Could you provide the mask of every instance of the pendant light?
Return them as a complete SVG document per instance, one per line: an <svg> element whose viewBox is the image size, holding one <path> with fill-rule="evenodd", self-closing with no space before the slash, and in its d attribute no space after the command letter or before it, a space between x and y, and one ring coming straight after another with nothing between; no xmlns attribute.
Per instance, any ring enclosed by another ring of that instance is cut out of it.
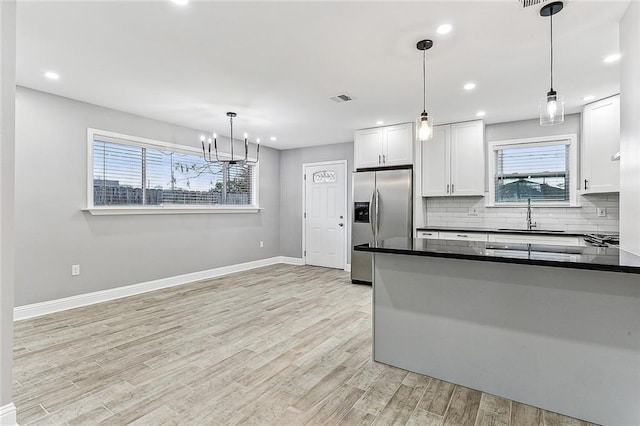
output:
<svg viewBox="0 0 640 426"><path fill-rule="evenodd" d="M564 101L562 96L559 96L553 88L553 15L561 11L563 7L563 2L557 1L546 5L540 9L540 15L543 17L549 17L550 21L550 89L545 97L540 102L540 126L550 126L563 123L564 119Z"/></svg>
<svg viewBox="0 0 640 426"><path fill-rule="evenodd" d="M426 111L426 50L430 49L433 45L433 41L428 39L418 41L416 47L423 52L423 110L418 120L418 138L422 141L433 139L433 123L431 118Z"/></svg>

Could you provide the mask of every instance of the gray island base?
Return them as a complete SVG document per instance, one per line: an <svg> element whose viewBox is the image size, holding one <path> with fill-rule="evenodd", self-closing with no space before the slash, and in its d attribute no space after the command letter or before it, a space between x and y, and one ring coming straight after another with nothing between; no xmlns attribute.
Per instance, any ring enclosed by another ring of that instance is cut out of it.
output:
<svg viewBox="0 0 640 426"><path fill-rule="evenodd" d="M424 256L378 252L373 249L363 249L373 252L374 360L380 362L581 419L605 425L640 425L640 278L639 274Z"/></svg>

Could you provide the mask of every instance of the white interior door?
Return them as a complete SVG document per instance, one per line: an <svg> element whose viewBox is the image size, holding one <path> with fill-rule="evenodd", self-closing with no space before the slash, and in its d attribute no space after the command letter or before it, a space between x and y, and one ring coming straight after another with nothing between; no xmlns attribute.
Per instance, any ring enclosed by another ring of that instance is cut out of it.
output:
<svg viewBox="0 0 640 426"><path fill-rule="evenodd" d="M343 269L345 265L345 247L347 223L346 208L346 165L344 161L334 163L310 164L304 166L304 225L304 238L305 264Z"/></svg>

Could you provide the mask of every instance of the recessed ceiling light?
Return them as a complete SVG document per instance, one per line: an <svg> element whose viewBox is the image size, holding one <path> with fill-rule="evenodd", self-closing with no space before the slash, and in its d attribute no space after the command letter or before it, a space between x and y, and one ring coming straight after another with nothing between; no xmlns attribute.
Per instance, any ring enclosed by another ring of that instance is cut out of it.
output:
<svg viewBox="0 0 640 426"><path fill-rule="evenodd" d="M189 0L170 0L175 4L180 6L184 6L188 4L189 2Z"/></svg>
<svg viewBox="0 0 640 426"><path fill-rule="evenodd" d="M57 80L61 77L56 72L50 71L48 71L44 73L45 77L51 80Z"/></svg>
<svg viewBox="0 0 640 426"><path fill-rule="evenodd" d="M595 96L591 95L587 95L582 98L583 101L590 101L595 99Z"/></svg>
<svg viewBox="0 0 640 426"><path fill-rule="evenodd" d="M443 24L439 26L436 31L440 34L445 35L443 34L448 34L452 29L452 25L450 24Z"/></svg>
<svg viewBox="0 0 640 426"><path fill-rule="evenodd" d="M383 125L384 123L384 121L380 120L379 119L376 123L376 125Z"/></svg>
<svg viewBox="0 0 640 426"><path fill-rule="evenodd" d="M617 54L612 54L608 56L603 59L603 62L608 63L612 63L619 60L621 57L621 55L616 53Z"/></svg>
<svg viewBox="0 0 640 426"><path fill-rule="evenodd" d="M476 114L477 117L482 117L486 115L485 111L478 111Z"/></svg>
<svg viewBox="0 0 640 426"><path fill-rule="evenodd" d="M471 82L464 84L464 89L467 90L473 90L476 86L476 84L472 82Z"/></svg>
<svg viewBox="0 0 640 426"><path fill-rule="evenodd" d="M275 141L278 139L274 136L271 136L270 139L270 141Z"/></svg>

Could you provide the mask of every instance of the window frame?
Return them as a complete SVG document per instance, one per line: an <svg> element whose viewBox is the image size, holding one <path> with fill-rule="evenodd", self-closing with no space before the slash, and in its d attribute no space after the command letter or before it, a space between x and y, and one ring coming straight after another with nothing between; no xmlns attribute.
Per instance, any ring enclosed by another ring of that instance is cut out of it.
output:
<svg viewBox="0 0 640 426"><path fill-rule="evenodd" d="M124 206L95 206L93 194L93 153L93 144L96 136L101 136L110 139L114 139L114 142L136 147L176 151L188 154L202 155L201 149L185 145L182 145L92 128L87 128L87 207L83 210L95 215L128 215L153 214L235 213L256 213L263 209L259 207L259 163L252 165L253 169L252 177L253 177L251 198L254 204L248 205L213 205L209 206L197 205L146 205ZM219 158L226 159L230 158L229 154L220 152ZM251 156L248 160L255 161Z"/></svg>
<svg viewBox="0 0 640 426"><path fill-rule="evenodd" d="M548 207L555 208L580 207L578 194L579 190L579 186L577 145L577 134L563 134L540 137L494 141L488 142L488 175L489 181L488 190L488 197L486 197L486 206L499 208L510 207L526 207L528 202L496 202L495 179L496 167L497 169L495 152L506 147L529 146L528 147L557 145L564 144L569 146L569 161L568 168L570 179L569 201L555 202L550 201L540 202L532 202L532 207Z"/></svg>

